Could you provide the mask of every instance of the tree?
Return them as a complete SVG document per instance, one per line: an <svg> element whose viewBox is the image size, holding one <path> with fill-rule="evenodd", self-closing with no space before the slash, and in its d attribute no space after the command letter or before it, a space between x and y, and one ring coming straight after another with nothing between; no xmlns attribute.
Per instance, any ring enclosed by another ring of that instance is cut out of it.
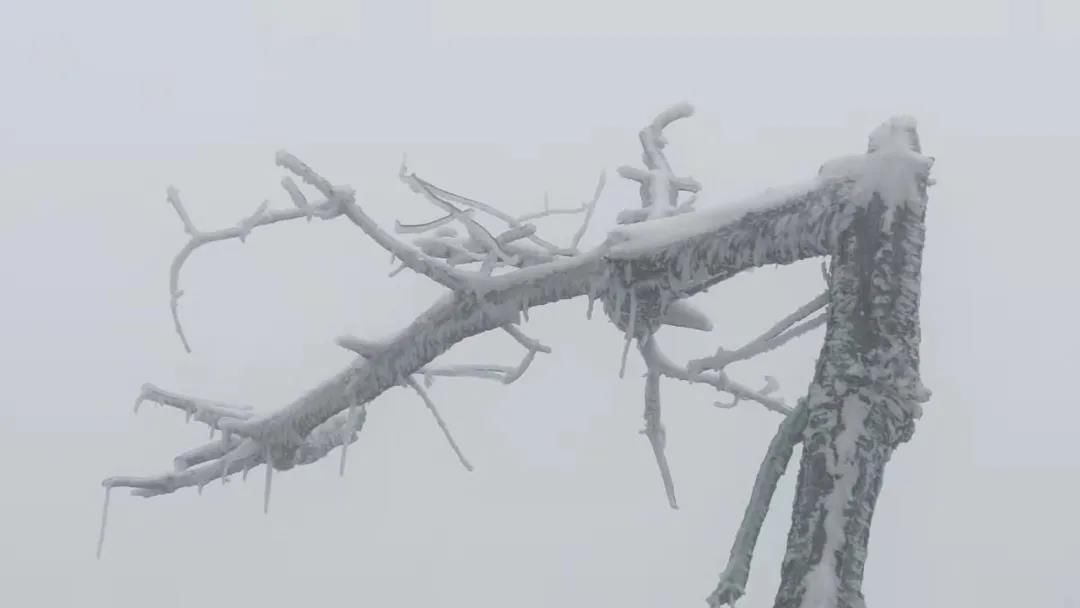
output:
<svg viewBox="0 0 1080 608"><path fill-rule="evenodd" d="M442 213L426 224L397 224L396 233L417 235L411 245L379 227L363 210L350 188L337 186L287 152L278 153L277 163L322 195L312 203L290 176L281 181L295 208L273 211L265 203L234 227L208 232L195 228L175 188L167 196L191 238L175 258L170 275L172 312L178 335L190 351L179 318L179 275L186 258L202 245L234 238L244 240L253 229L288 220L347 218L400 262L399 268L421 273L449 291L390 341L374 342L346 335L337 342L358 355L352 364L278 411L259 416L246 408L174 393L146 384L137 399L174 407L210 427L212 441L176 456L175 471L152 477L114 477L104 480L103 541L110 489L121 486L147 498L205 484L265 464L264 510L268 509L273 473L320 460L340 446L343 473L348 447L363 429L367 406L389 387L404 386L416 391L435 418L464 466L470 468L426 390L436 376L477 376L510 384L526 372L536 355L552 350L521 330L530 308L587 295L590 313L599 299L609 320L624 333L623 363L634 344L648 367L644 385L644 423L670 506L678 506L666 457L660 393L663 378L707 384L739 401L753 401L784 416L761 465L726 567L708 601L711 606L733 605L743 594L758 533L796 444L803 444L796 496L776 608L863 607L861 588L871 520L891 452L910 437L929 392L919 380L919 287L927 189L933 159L922 155L914 119L895 117L871 132L867 152L826 162L812 181L728 207L696 210L697 181L675 175L664 153L664 127L694 112L684 103L664 111L640 132L645 169L621 166L617 173L640 184L641 208L623 211L603 244L584 252L578 247L605 184L603 174L591 201L576 209L550 209L516 219L491 206L440 188L402 167L401 180ZM747 269L814 257L829 257L823 269L828 289L743 347L678 364L664 354L657 333L664 324L708 331L712 323L688 298ZM774 379L757 391L728 377L726 366L778 347L824 323L825 340L808 393L793 408L774 396ZM499 328L523 346L526 354L518 365L439 366L432 361L466 338ZM585 221L566 248L540 238L531 220L558 213L582 213ZM499 233L479 220L484 217L506 225Z"/></svg>

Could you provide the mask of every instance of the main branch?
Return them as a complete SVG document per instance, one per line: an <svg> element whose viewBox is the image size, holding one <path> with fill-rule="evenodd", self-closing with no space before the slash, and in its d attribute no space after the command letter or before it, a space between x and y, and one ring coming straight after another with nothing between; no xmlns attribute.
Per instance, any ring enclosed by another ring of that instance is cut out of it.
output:
<svg viewBox="0 0 1080 608"><path fill-rule="evenodd" d="M664 128L693 111L681 104L662 114L640 133L645 169L623 167L620 174L641 184L642 209L626 214L600 245L584 251L578 248L603 189L603 176L591 200L577 209L551 210L515 217L402 171L402 180L444 215L423 224L398 224L398 234L420 234L415 242L405 242L379 226L362 208L353 189L336 185L287 152L278 153L277 163L321 195L322 202L312 204L290 177L281 182L294 208L275 212L265 203L234 227L212 232L197 231L174 188L167 195L191 238L177 256L169 276L176 329L187 346L176 312L180 270L188 255L205 244L235 238L243 240L255 229L294 219L346 217L403 266L445 287L448 291L392 339L376 343L348 337L340 342L360 354L356 361L280 409L259 415L253 409L175 394L147 384L142 397L180 410L222 432L221 438L178 455L174 471L153 477L113 477L104 481L105 488L127 487L146 497L203 485L262 464L266 469L266 507L273 472L315 462L356 440L366 418L366 407L386 390L401 386L412 388L429 408L464 465L469 466L418 378L428 382L437 376L473 376L513 382L530 366L536 353L551 350L524 334L518 326L531 308L582 296L602 300L608 317L630 343L636 339L648 369L645 391L646 427L671 505L675 504L674 486L664 453L665 435L660 416L660 380L664 377L709 385L734 397L757 402L787 417L766 462L784 461L797 420L783 401L770 395L777 386L771 378L760 391L729 380L724 366L779 346L821 324L823 317L803 320L824 303L819 297L743 348L678 366L661 351L655 333L664 324L709 331L713 324L685 299L748 268L834 254L855 218L864 216L870 194L881 189L882 166L901 176L925 166L920 157L897 153L894 146L872 147L867 154L827 163L812 181L743 202L694 210L700 183L675 174L664 154ZM519 366L434 364L434 360L467 338L501 327L527 350ZM733 553L725 584L713 595L713 603L733 600L743 588L752 544L779 465L762 473ZM566 248L554 245L527 221L562 212L583 212L586 218ZM481 215L507 224L500 232L482 224ZM457 238L452 222L464 227L466 236ZM690 200L679 201L681 192L691 193Z"/></svg>

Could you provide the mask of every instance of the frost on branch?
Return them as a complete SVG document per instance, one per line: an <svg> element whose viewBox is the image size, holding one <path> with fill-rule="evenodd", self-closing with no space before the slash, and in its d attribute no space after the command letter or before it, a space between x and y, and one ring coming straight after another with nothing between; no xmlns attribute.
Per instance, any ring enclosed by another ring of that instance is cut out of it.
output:
<svg viewBox="0 0 1080 608"><path fill-rule="evenodd" d="M425 386L430 388L436 376L453 377L470 377L495 380L505 384L513 383L524 374L538 352L551 353L550 348L529 337L514 325L507 325L502 328L528 351L517 368L497 365L479 365L475 364L442 366L425 366L419 369L416 375L422 376L424 383L423 387L413 376L405 378L403 383L417 393L434 418L461 463L467 470L472 471L473 467L464 456L433 401L425 389ZM350 336L344 336L337 339L339 345L356 353L363 359L376 356L383 346ZM341 469L344 470L344 450L347 444L343 448Z"/></svg>
<svg viewBox="0 0 1080 608"><path fill-rule="evenodd" d="M147 382L142 388L136 400L134 409L137 413L141 404L148 401L179 409L185 412L187 421L193 420L207 424L213 430L220 429L219 423L224 419L244 420L252 416L254 410L249 406L233 405L190 397L163 390Z"/></svg>
<svg viewBox="0 0 1080 608"><path fill-rule="evenodd" d="M522 308L588 292L595 279L598 254L579 254L575 251L603 187L602 176L592 200L579 209L587 218L572 242L573 248L554 251L549 262L496 277L459 270L399 240L377 226L356 204L353 190L335 186L298 159L282 151L277 158L279 164L328 197L325 203L312 205L290 178L282 181L295 209L281 212L269 212L266 205L238 228L211 234L196 231L174 192L170 197L188 231L197 234L174 267L173 278L186 255L201 244L245 235L256 227L295 218L345 216L408 267L452 289L452 293L439 301L410 327L385 344L364 343L352 337L340 341L362 355L358 362L284 409L269 415L257 415L254 409L177 394L146 384L138 401L152 401L182 410L188 416L223 431L222 438L177 455L174 471L151 477L111 477L104 482L105 488L126 487L143 496L158 496L186 487L201 488L217 478L225 482L232 472L245 472L260 464L267 467L264 508L268 508L273 470L314 463L341 446L344 466L345 448L356 439L366 417L365 403L392 386L408 386L418 393L465 467L470 468L425 388L437 377L481 377L511 384L527 370L537 354L551 350L515 326ZM500 326L527 351L519 365L425 365L462 338ZM532 227L515 219L508 233L494 237L496 246L513 246L516 240L535 236ZM566 211L548 209L544 215Z"/></svg>
<svg viewBox="0 0 1080 608"><path fill-rule="evenodd" d="M686 368L692 373L708 370L723 370L729 364L745 360L778 348L789 341L823 325L826 319L824 314L803 323L798 323L809 315L825 306L828 301L828 293L823 293L781 320L760 336L743 346L733 351L725 350L721 346L713 356L692 360Z"/></svg>
<svg viewBox="0 0 1080 608"><path fill-rule="evenodd" d="M617 220L621 224L630 224L684 213L693 210L694 196L680 204L679 192L697 193L701 187L697 181L688 177L675 176L663 151L667 143L663 130L674 121L692 116L694 108L686 102L671 107L661 113L638 134L643 150L642 159L646 169L624 166L618 169L620 176L640 183L641 210L627 210L620 213Z"/></svg>
<svg viewBox="0 0 1080 608"><path fill-rule="evenodd" d="M312 204L290 177L281 181L293 208L278 212L264 205L234 228L207 234L196 230L174 191L169 197L188 232L194 235L172 269L174 296L179 268L186 256L201 244L248 235L253 229L288 219L319 217L327 220L344 215L406 267L452 290L416 321L360 364L350 366L287 406L268 414L191 405L184 408L226 431L224 441L191 449L176 459L185 471L125 484L150 494L165 493L220 477L238 465L252 466L269 458L273 467L285 469L310 462L340 443L341 429L347 426L348 414L389 388L406 384L407 377L418 373L427 382L440 375L477 375L508 382L520 376L540 349L530 347L519 366L430 366L430 362L460 339L499 327L513 328L530 307L586 294L603 299L610 316L625 333L628 318L636 319L627 341L653 334L661 324L710 330L710 320L682 299L688 293L653 280L648 274L650 261L613 259L611 242L582 253L578 247L603 187L603 175L591 200L579 209L541 211L514 218L487 204L447 191L403 170L401 177L443 215L423 225L399 225L399 232L446 237L451 223L463 225L469 239L445 250L471 254L468 259L482 267L479 272L454 267L447 253L432 254L398 239L377 225L360 207L351 188L336 186L291 154L279 152L276 162L326 199ZM663 128L673 120L689 114L689 107L681 106L664 113L641 133L645 164L656 184L667 184L668 192L696 192L691 180L674 176L663 154ZM539 237L530 221L549 214L584 210L585 219L568 247L558 247ZM779 412L788 408L719 374L694 374L658 359L663 374L695 382L704 382L743 398L759 399ZM649 188L641 204L660 209L666 204L656 188ZM484 214L507 225L501 233L479 224L476 214ZM661 217L646 223L665 222Z"/></svg>
<svg viewBox="0 0 1080 608"><path fill-rule="evenodd" d="M782 421L768 448L755 480L743 518L732 545L728 562L721 574L716 588L707 600L710 607L715 608L726 605L734 606L739 598L744 594L749 575L752 557L760 531L771 504L772 498L779 480L786 470L795 445L801 441L801 435L806 423L806 412L805 401L801 400L799 406Z"/></svg>
<svg viewBox="0 0 1080 608"><path fill-rule="evenodd" d="M175 188L170 186L167 191L167 200L177 213L190 239L175 257L170 270L170 303L175 329L185 348L190 353L191 348L179 318L179 299L185 294L179 285L179 275L188 257L199 247L213 242L235 239L245 242L247 238L254 229L262 226L295 219L317 217L324 219L331 219L341 214L341 201L335 196L328 196L326 200L316 205L308 205L295 184L290 181L283 181L283 185L298 206L294 210L268 211L269 203L265 201L249 216L239 221L234 227L210 231L202 231L196 228L180 198L179 191Z"/></svg>
<svg viewBox="0 0 1080 608"><path fill-rule="evenodd" d="M559 257L571 257L579 254L579 244L587 228L605 184L605 174L601 174L592 199L576 208L551 209L546 200L543 210L514 218L491 205L441 188L409 172L403 163L399 177L410 188L447 215L419 224L396 223L398 233L426 234L414 240L414 244L427 255L446 260L451 266L480 263L480 274L489 275L498 268L533 266L550 262ZM560 247L540 237L535 226L530 221L554 215L585 213L585 218L568 247ZM507 225L497 236L476 218L476 212L485 214ZM447 224L457 221L461 224L466 233L460 234Z"/></svg>
<svg viewBox="0 0 1080 608"><path fill-rule="evenodd" d="M933 159L922 156L913 120L898 117L885 123L871 135L866 156L826 167L823 172L854 173L850 196L858 209L852 224L839 241L830 262L830 302L825 340L807 399L807 423L793 519L776 607L801 608L824 605L846 608L866 605L860 588L867 556L870 524L887 462L896 448L911 437L922 405L930 396L919 377L919 295L929 171Z"/></svg>
<svg viewBox="0 0 1080 608"><path fill-rule="evenodd" d="M823 324L824 315L802 323L807 316L823 307L828 299L824 294L781 320L761 336L733 352L721 349L714 355L684 365L675 364L661 349L657 335L663 325L711 331L712 321L684 298L698 286L672 285L681 278L692 279L694 268L681 267L682 277L665 267L666 237L672 241L668 225L684 226L687 230L702 223L692 205L696 197L683 203L678 200L679 192L699 193L700 185L692 179L675 177L663 151L666 141L662 129L675 120L693 113L689 105L681 104L661 113L640 135L647 172L623 166L619 174L641 183L642 213L621 213L619 223L632 225L618 228L610 234L604 311L624 336L620 376L624 374L630 343L636 341L647 368L645 388L645 434L650 441L670 506L677 505L670 468L665 454L666 432L661 419L660 383L662 377L709 385L732 396L729 403L716 402L717 407L733 407L742 400L753 401L786 416L793 410L773 394L779 387L774 377L766 377L764 387L756 390L730 379L725 366L773 350ZM831 192L817 182L773 195L765 205L760 199L732 210L710 211L703 221L715 230L709 234L693 232L707 238L754 210L783 206L797 209L811 207L821 214ZM803 256L805 251L788 251L782 247L768 250L774 255ZM782 222L768 220L760 223L774 232ZM723 268L722 278L735 274L728 268ZM815 199L799 200L813 193Z"/></svg>
<svg viewBox="0 0 1080 608"><path fill-rule="evenodd" d="M867 154L827 162L813 180L733 204L706 206L697 202L701 187L693 178L676 175L665 155L665 127L692 114L690 105L680 104L661 114L639 133L644 168L621 167L618 174L640 184L641 209L624 210L603 244L584 251L580 246L604 186L603 174L590 201L577 207L550 208L518 216L431 183L403 167L399 176L414 194L437 209L437 216L415 223L397 222L394 232L383 229L362 208L353 189L336 185L290 154L279 152L276 162L293 175L280 183L292 207L275 211L267 201L231 228L210 232L197 230L174 188L167 195L190 238L172 265L170 287L174 322L186 346L177 311L180 269L188 256L203 244L235 238L242 241L257 228L293 219L346 217L404 268L429 278L448 290L411 324L381 343L347 336L338 342L358 354L357 360L288 404L268 412L185 396L147 385L141 397L179 410L222 436L177 455L172 472L152 476L107 478L100 549L111 487L128 487L141 496L156 496L207 483L265 465L264 509L268 509L274 472L317 462L339 447L343 474L349 444L357 439L371 403L386 390L404 386L418 395L464 466L470 467L428 391L437 377L473 377L508 383L516 381L547 348L520 329L531 307L588 295L590 312L596 298L623 337L623 371L634 343L646 366L644 423L670 506L678 504L665 451L667 436L661 417L662 378L707 385L731 397L721 408L752 400L786 417L767 453L721 582L709 600L714 606L736 601L745 587L753 545L775 485L805 425L807 437L825 437L820 392L794 410L776 395L778 383L770 376L759 389L731 380L729 366L776 348L844 313L853 285L900 284L889 313L903 320L891 350L875 352L871 366L838 365L829 357L824 368L843 394L865 370L874 383L899 387L887 403L888 414L903 422L928 395L917 375L917 264L909 260L887 270L900 276L877 277L866 269L885 266L850 243L850 234L872 224L880 235L894 228L896 249L922 247L919 226L925 198L911 196L928 186L931 160L920 155L912 122L896 118L875 131ZM686 299L746 269L844 252L844 261L860 260L858 273L834 260L828 293L793 312L748 344L681 364L673 362L659 346L664 326L711 331L711 319ZM449 364L436 360L462 340L495 329L502 329L526 349L519 364ZM535 221L552 215L577 213L585 218L566 247L540 235ZM813 571L815 577L841 564L842 541L835 540L836 522L829 518L826 532L835 561ZM874 412L861 418L840 418L855 435L878 428ZM878 317L853 316L854 335L885 326L886 313ZM836 515L842 499L832 496L824 503L829 515ZM310 200L301 188L313 188L319 198ZM829 312L813 316L828 300ZM793 587L802 593L808 576ZM909 427L897 423L895 437Z"/></svg>
<svg viewBox="0 0 1080 608"><path fill-rule="evenodd" d="M851 196L861 208L866 208L876 194L884 203L883 230L888 231L897 210L911 205L920 206L925 204L924 188L932 184L929 175L935 158L921 155L915 121L907 116L893 117L875 129L870 135L867 153L834 160L824 164L818 173L825 179L854 177ZM911 208L915 212L922 212L922 208Z"/></svg>

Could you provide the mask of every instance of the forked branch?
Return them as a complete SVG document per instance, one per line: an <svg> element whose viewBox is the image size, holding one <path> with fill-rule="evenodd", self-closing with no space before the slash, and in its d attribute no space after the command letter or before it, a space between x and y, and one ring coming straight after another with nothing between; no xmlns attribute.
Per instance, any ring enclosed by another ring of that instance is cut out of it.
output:
<svg viewBox="0 0 1080 608"><path fill-rule="evenodd" d="M529 308L586 295L602 298L659 294L666 307L631 301L631 340L636 340L646 363L645 426L671 505L676 505L674 487L664 451L666 439L660 416L661 377L709 385L740 400L752 400L787 417L769 449L723 580L709 601L715 606L735 601L744 589L754 541L774 486L795 442L801 413L771 395L777 387L772 379L759 391L730 380L725 366L777 347L821 324L821 317L806 319L824 303L819 297L747 345L680 366L663 354L654 334L636 335L664 324L709 330L710 320L682 299L750 268L830 254L866 200L866 193L903 183L909 175L925 179L930 163L920 156L879 145L860 157L827 164L812 181L739 203L692 211L699 183L674 174L665 155L664 127L693 112L685 103L661 114L640 133L645 168L621 168L620 174L641 184L641 209L625 215L603 243L587 252L578 249L605 183L602 175L591 201L574 209L551 209L515 217L402 172L402 178L441 211L438 218L421 224L399 224L398 233L418 234L445 248L445 255L419 241L407 244L382 228L357 204L354 190L336 186L290 154L279 152L276 162L321 195L321 202L311 203L291 177L281 181L293 208L273 211L266 202L232 228L209 232L198 231L174 188L167 195L190 238L174 259L170 272L171 307L177 331L188 348L177 311L180 269L193 250L212 242L246 238L254 229L292 219L332 219L343 214L404 267L426 276L451 290L392 339L384 343L345 340L360 358L284 407L258 416L252 409L174 394L147 384L143 397L175 408L223 433L222 437L178 455L172 472L150 477L113 477L104 481L105 488L128 487L141 496L155 496L209 483L262 464L267 466L266 507L273 471L316 462L340 446L344 452L365 424L367 405L391 387L405 386L417 391L464 465L468 466L422 383L441 376L471 376L512 383L529 367L538 352L551 351L515 326ZM462 340L501 327L527 350L518 366L478 365L437 365L432 362ZM531 219L572 212L586 215L567 248L539 237ZM478 221L483 214L507 224L504 229L490 230ZM451 222L465 226L464 238L449 232ZM615 276L629 277L624 284L612 285ZM682 191L692 195L687 201L678 200ZM479 272L461 268L479 263Z"/></svg>
<svg viewBox="0 0 1080 608"><path fill-rule="evenodd" d="M446 214L434 220L417 224L395 223L398 233L426 234L414 240L415 245L428 256L445 260L452 266L481 263L480 273L486 275L501 267L527 267L550 262L559 257L571 257L580 254L579 244L591 219L605 182L603 172L591 200L577 208L563 209L552 209L545 203L544 210L515 218L491 205L450 191L435 185L408 171L403 163L400 173L402 181ZM572 214L585 213L585 218L568 248L559 247L540 237L535 226L527 221L559 214ZM499 235L488 229L475 216L477 212L485 214L505 224L506 228ZM461 236L446 224L456 221L464 227L466 234Z"/></svg>
<svg viewBox="0 0 1080 608"><path fill-rule="evenodd" d="M322 219L331 219L341 214L341 201L334 197L329 197L323 202L316 205L307 205L288 210L268 211L268 202L261 203L253 214L241 220L236 226L213 231L202 231L196 228L181 200L178 189L170 186L167 191L167 200L177 213L190 238L188 242L175 256L170 269L170 305L175 329L186 351L191 353L191 348L179 318L179 299L185 294L179 284L180 273L186 261L195 250L207 244L220 241L235 239L245 242L250 233L256 228L276 223L302 218L320 217ZM286 187L294 201L303 198L291 180Z"/></svg>

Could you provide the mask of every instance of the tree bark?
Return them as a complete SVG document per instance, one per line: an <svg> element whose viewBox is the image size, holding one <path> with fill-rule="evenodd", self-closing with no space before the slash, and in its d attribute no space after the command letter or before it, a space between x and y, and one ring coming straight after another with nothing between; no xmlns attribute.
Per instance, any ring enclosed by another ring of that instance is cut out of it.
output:
<svg viewBox="0 0 1080 608"><path fill-rule="evenodd" d="M825 342L807 398L808 415L792 519L775 608L861 608L866 606L861 589L867 554L871 522L887 462L898 445L909 439L928 392L919 381L919 286L925 226L925 181L919 182L914 200L896 201L879 192L872 193L868 205L857 210L854 220L842 236L831 261L830 302ZM918 153L918 137L911 131L911 147Z"/></svg>

